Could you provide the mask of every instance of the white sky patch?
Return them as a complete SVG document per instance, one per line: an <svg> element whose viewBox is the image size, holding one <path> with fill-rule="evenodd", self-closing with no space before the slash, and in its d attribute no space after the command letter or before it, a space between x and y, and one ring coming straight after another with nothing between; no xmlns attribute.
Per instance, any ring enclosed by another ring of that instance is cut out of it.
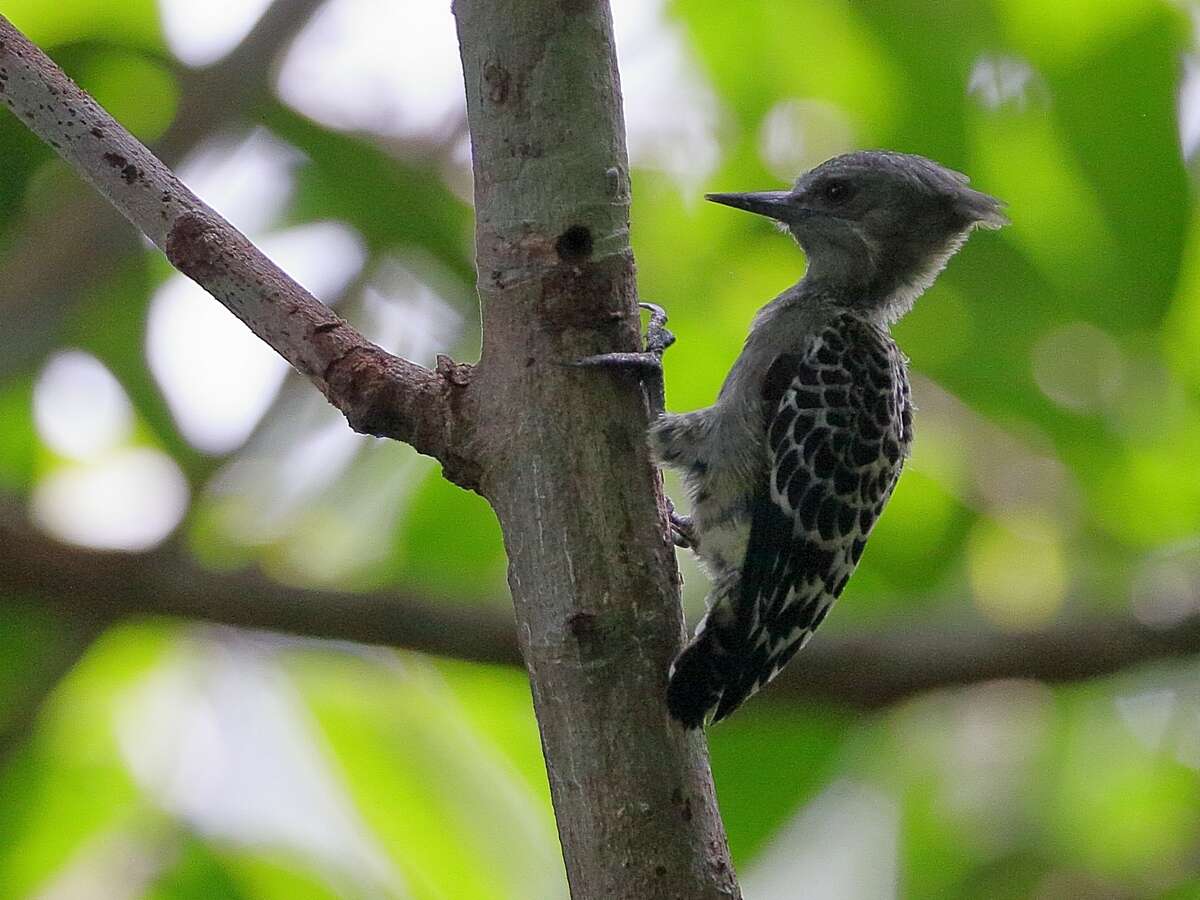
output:
<svg viewBox="0 0 1200 900"><path fill-rule="evenodd" d="M147 332L148 362L185 437L201 450L211 453L226 453L242 443L270 405L286 373L288 365L229 312L190 280L178 275L168 280L152 299ZM365 260L365 248L357 233L342 224L327 222L300 226L256 240L261 250L318 298L336 298L359 272Z"/></svg>
<svg viewBox="0 0 1200 900"><path fill-rule="evenodd" d="M1177 110L1181 150L1184 160L1190 162L1200 145L1200 59L1190 55L1183 58L1183 72L1178 93Z"/></svg>
<svg viewBox="0 0 1200 900"><path fill-rule="evenodd" d="M223 531L238 543L251 544L286 541L287 576L323 583L361 571L391 550L388 538L409 494L422 483L429 461L392 442L376 441L350 431L341 415L316 393L307 389L282 394L264 425L211 484L211 499L220 506ZM455 345L463 320L432 286L438 279L422 277L399 259L388 258L377 266L349 313L366 336L386 349L411 360L432 364L435 352Z"/></svg>
<svg viewBox="0 0 1200 900"><path fill-rule="evenodd" d="M214 63L233 50L249 32L270 4L271 0L229 0L220 3L209 0L158 0L164 32L170 50L186 65L198 67Z"/></svg>
<svg viewBox="0 0 1200 900"><path fill-rule="evenodd" d="M41 528L65 541L92 548L135 551L151 548L166 538L182 519L189 503L189 492L186 480L173 460L162 452L147 448L133 448L110 453L93 463L57 469L35 484L31 502L33 519Z"/></svg>
<svg viewBox="0 0 1200 900"><path fill-rule="evenodd" d="M432 363L437 351L453 344L461 331L462 317L434 289L396 259L382 260L363 293L363 331L375 342L385 349L411 360Z"/></svg>
<svg viewBox="0 0 1200 900"><path fill-rule="evenodd" d="M1181 76L1177 96L1177 119L1182 157L1185 162L1190 162L1200 146L1200 53L1194 51L1182 57ZM1192 2L1185 5L1192 19L1193 46L1200 46L1200 3Z"/></svg>
<svg viewBox="0 0 1200 900"><path fill-rule="evenodd" d="M896 802L875 788L861 783L836 781L777 833L741 881L746 897L793 897L801 895L807 900L890 900L898 896L898 841L899 813Z"/></svg>
<svg viewBox="0 0 1200 900"><path fill-rule="evenodd" d="M632 165L663 170L689 191L707 178L721 161L717 135L721 112L715 93L700 72L682 26L667 17L663 0L615 0L611 3L621 78L629 154Z"/></svg>
<svg viewBox="0 0 1200 900"><path fill-rule="evenodd" d="M465 98L454 23L449 3L430 0L329 0L301 32L286 57L279 76L278 88L281 98L301 112L331 127L413 137L439 136L452 132L465 117Z"/></svg>
<svg viewBox="0 0 1200 900"><path fill-rule="evenodd" d="M295 530L305 532L313 528L313 520L305 514L351 466L369 439L348 429L344 418L306 384L297 386L304 390L285 393L274 406L268 420L252 440L208 485L208 494L222 507L222 530L238 544L261 544L282 540ZM350 505L339 503L339 509Z"/></svg>
<svg viewBox="0 0 1200 900"><path fill-rule="evenodd" d="M36 382L33 395L34 420L40 439L58 454L78 460L91 459L125 442L131 434L134 420L132 407L122 387L104 365L91 355L79 350L67 350L55 354L46 364Z"/></svg>
<svg viewBox="0 0 1200 900"><path fill-rule="evenodd" d="M457 39L449 4L419 0L330 0L304 29L287 56L280 73L278 89L285 102L330 127L434 141L452 140L460 133L466 107ZM634 165L663 170L686 185L703 180L719 163L717 135L720 113L716 98L693 58L683 28L666 18L661 0L618 0L612 5L623 88L629 152Z"/></svg>

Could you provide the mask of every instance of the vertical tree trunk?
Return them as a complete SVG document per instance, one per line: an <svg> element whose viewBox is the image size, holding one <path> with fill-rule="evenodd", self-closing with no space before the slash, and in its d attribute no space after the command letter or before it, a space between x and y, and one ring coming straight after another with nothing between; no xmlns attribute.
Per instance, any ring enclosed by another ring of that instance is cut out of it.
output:
<svg viewBox="0 0 1200 900"><path fill-rule="evenodd" d="M630 377L564 366L587 354L636 348L640 333L628 231L629 183L610 15L604 0L460 0L457 13L474 153L479 283L485 330L482 359L474 371L441 358L435 372L387 354L297 285L185 187L166 168L0 15L0 99L166 252L172 264L201 284L328 395L358 431L403 440L441 460L448 476L488 496L504 529L522 651L529 670L568 875L575 900L719 900L739 897L717 808L702 734L681 730L668 720L664 699L667 666L683 637L677 578L655 473L644 442L648 414L639 388Z"/></svg>
<svg viewBox="0 0 1200 900"><path fill-rule="evenodd" d="M636 380L623 375L570 369L562 364L598 352L636 349L640 334L633 261L628 239L629 176L610 14L605 0L457 0L455 7L466 86L475 178L476 238L485 345L468 391L484 466L480 485L503 525L521 645L530 675L565 861L574 900L739 897L715 800L703 736L670 723L664 705L666 669L682 638L677 571L663 521L658 480L645 448L646 408Z"/></svg>

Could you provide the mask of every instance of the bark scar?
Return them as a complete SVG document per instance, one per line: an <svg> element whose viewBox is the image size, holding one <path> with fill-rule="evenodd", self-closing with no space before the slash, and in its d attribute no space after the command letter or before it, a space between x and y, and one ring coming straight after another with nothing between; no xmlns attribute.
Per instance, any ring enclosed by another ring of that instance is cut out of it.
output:
<svg viewBox="0 0 1200 900"><path fill-rule="evenodd" d="M193 212L186 212L177 219L169 231L164 246L164 251L169 261L180 271L203 285L219 271L220 242L216 228L202 217Z"/></svg>

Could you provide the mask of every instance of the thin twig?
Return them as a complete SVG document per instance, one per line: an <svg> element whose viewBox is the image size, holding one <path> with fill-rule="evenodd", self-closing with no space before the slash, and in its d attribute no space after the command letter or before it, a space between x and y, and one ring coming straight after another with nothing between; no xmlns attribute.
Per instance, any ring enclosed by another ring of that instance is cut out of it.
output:
<svg viewBox="0 0 1200 900"><path fill-rule="evenodd" d="M0 377L27 370L52 349L70 310L89 295L86 287L100 282L123 261L142 249L133 231L119 227L119 215L102 197L82 190L72 195L30 210L0 263L0 305L10 325L0 336ZM200 70L178 66L176 74L180 93L176 115L167 131L153 145L155 154L171 166L177 165L203 138L218 132L254 106L258 98L270 97L270 76L279 55L320 4L321 0L274 0L242 42L226 57ZM80 246L87 246L87 254L79 255Z"/></svg>

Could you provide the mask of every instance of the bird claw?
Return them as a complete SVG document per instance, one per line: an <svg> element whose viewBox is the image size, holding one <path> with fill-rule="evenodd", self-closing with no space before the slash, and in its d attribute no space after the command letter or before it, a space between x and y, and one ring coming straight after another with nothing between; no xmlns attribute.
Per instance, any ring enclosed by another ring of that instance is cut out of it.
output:
<svg viewBox="0 0 1200 900"><path fill-rule="evenodd" d="M601 354L582 358L568 364L577 367L611 368L632 370L641 373L662 374L662 353L676 341L675 335L665 327L668 317L666 312L662 307L655 304L640 302L638 306L651 312L644 343L644 349L639 352L618 352Z"/></svg>
<svg viewBox="0 0 1200 900"><path fill-rule="evenodd" d="M651 303L640 302L638 306L651 312L645 340L645 350L661 358L662 354L676 341L675 335L665 327L668 320L668 315L662 307Z"/></svg>
<svg viewBox="0 0 1200 900"><path fill-rule="evenodd" d="M693 518L689 516L682 516L676 513L669 498L667 498L669 512L668 517L670 525L672 540L675 546L684 549L697 549L699 545L699 538L696 532Z"/></svg>
<svg viewBox="0 0 1200 900"><path fill-rule="evenodd" d="M662 370L661 355L648 351L642 352L614 352L585 357L566 364L572 367L589 368L608 368L630 370L640 373L661 374Z"/></svg>

